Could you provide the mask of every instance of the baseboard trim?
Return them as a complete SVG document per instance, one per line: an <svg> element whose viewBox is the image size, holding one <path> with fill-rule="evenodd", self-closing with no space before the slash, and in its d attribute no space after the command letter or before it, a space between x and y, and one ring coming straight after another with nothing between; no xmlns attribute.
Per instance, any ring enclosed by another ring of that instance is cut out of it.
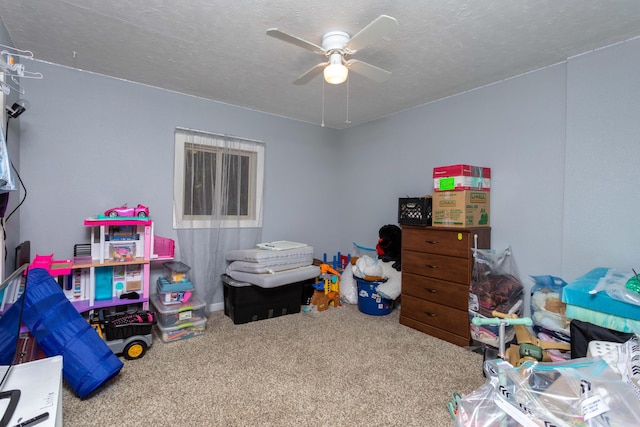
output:
<svg viewBox="0 0 640 427"><path fill-rule="evenodd" d="M209 305L209 312L213 312L222 311L224 310L224 303L222 302L218 303L213 303Z"/></svg>

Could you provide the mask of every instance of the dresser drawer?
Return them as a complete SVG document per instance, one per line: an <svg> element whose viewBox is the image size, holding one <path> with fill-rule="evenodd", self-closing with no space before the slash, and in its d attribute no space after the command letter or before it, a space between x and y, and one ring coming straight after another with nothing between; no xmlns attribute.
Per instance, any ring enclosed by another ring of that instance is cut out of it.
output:
<svg viewBox="0 0 640 427"><path fill-rule="evenodd" d="M401 315L399 319L400 324L401 324L437 338L444 340L459 346L464 347L469 346L471 342L469 335L463 336L453 334L443 329L433 327L429 325Z"/></svg>
<svg viewBox="0 0 640 427"><path fill-rule="evenodd" d="M469 286L426 277L405 272L402 273L402 294L411 296L458 309L464 311L468 311L469 290Z"/></svg>
<svg viewBox="0 0 640 427"><path fill-rule="evenodd" d="M469 285L471 271L472 259L464 259L428 253L411 251L404 251L402 254L402 268L403 272L415 274L443 280L451 281L463 284Z"/></svg>
<svg viewBox="0 0 640 427"><path fill-rule="evenodd" d="M431 227L417 228L403 227L402 232L402 245L403 249L466 258L472 258L470 247L473 247L472 234L467 231L443 230Z"/></svg>
<svg viewBox="0 0 640 427"><path fill-rule="evenodd" d="M409 296L403 296L401 306L401 316L412 319L430 326L445 330L455 335L463 337L467 337L469 333L470 324L467 310L459 310Z"/></svg>

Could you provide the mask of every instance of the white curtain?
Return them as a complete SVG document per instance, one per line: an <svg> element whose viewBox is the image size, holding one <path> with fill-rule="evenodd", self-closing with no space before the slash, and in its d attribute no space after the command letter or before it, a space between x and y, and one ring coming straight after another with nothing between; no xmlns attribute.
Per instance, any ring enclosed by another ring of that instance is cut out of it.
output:
<svg viewBox="0 0 640 427"><path fill-rule="evenodd" d="M179 128L176 132L176 180L174 184L174 224L178 229L178 243L180 260L191 267L190 275L197 293L208 305L223 303L224 297L221 276L225 271L228 264L224 256L229 250L255 248L262 238L262 199L264 172L264 143L239 138Z"/></svg>

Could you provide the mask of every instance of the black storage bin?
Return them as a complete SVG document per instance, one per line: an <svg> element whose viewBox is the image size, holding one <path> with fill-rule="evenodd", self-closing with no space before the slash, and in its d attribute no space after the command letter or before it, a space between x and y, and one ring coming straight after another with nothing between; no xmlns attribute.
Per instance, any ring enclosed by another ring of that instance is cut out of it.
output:
<svg viewBox="0 0 640 427"><path fill-rule="evenodd" d="M226 275L221 275L224 288L224 312L236 325L300 312L303 289L307 285L313 283L316 279L311 279L270 288L266 288L237 281Z"/></svg>
<svg viewBox="0 0 640 427"><path fill-rule="evenodd" d="M154 312L147 311L143 311L132 313L115 313L109 314L104 310L100 312L99 319L100 323L104 326L104 332L107 340L124 339L136 335L146 335L152 333L152 326L157 323Z"/></svg>
<svg viewBox="0 0 640 427"><path fill-rule="evenodd" d="M432 197L421 197L419 198L399 198L398 219L398 224L409 225L415 225L432 226Z"/></svg>
<svg viewBox="0 0 640 427"><path fill-rule="evenodd" d="M630 339L635 334L621 332L609 329L583 321L572 319L570 323L570 332L571 354L572 359L577 358L586 357L588 350L589 343L592 341L605 341L617 343L623 343Z"/></svg>

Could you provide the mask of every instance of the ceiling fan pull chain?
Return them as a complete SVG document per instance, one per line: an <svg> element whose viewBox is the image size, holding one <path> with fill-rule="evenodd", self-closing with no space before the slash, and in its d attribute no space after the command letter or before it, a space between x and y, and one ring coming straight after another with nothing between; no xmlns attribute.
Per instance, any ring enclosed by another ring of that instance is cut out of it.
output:
<svg viewBox="0 0 640 427"><path fill-rule="evenodd" d="M349 119L349 78L347 78L347 85L346 108L346 118L345 123L347 123L347 124L351 123Z"/></svg>
<svg viewBox="0 0 640 427"><path fill-rule="evenodd" d="M323 78L322 85L322 116L321 127L324 127L325 125L324 121L325 107L325 83Z"/></svg>

